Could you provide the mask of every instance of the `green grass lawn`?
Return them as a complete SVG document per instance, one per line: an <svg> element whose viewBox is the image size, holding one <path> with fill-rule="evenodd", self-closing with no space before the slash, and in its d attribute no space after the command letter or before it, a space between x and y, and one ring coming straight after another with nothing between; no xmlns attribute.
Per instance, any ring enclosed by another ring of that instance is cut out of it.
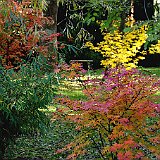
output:
<svg viewBox="0 0 160 160"><path fill-rule="evenodd" d="M56 150L61 148L66 144L72 140L77 133L74 128L74 124L71 123L58 121L56 120L57 121L53 121L48 129L44 131L44 133L28 137L24 136L19 136L21 137L17 138L16 143L9 148L7 153L5 155L9 157L5 159L8 160L17 160L18 157L25 157L29 159L37 157L38 158L42 158L45 160L64 160L68 152L61 154L55 154ZM72 99L82 99L87 98L83 95L81 87L78 85L74 82L72 83L68 81L63 81L60 85L57 94L62 94L67 96L71 98ZM156 76L160 77L160 68L143 68L143 72L147 74L156 74ZM56 111L56 106L54 103L48 106L48 110L44 110L47 114L52 115L52 113ZM99 70L89 73L93 75L96 77L99 76L102 72L102 70ZM81 157L80 160L94 159L93 157L94 153L91 154L85 157ZM160 90L156 95L160 96ZM157 100L157 103L160 103L160 100Z"/></svg>
<svg viewBox="0 0 160 160"><path fill-rule="evenodd" d="M154 75L158 77L160 77L160 67L158 68L152 67L150 68L143 68L143 72L150 75ZM160 95L160 91L159 91L154 95L157 96L159 97ZM158 97L156 100L156 103L160 103L160 99Z"/></svg>
<svg viewBox="0 0 160 160"><path fill-rule="evenodd" d="M159 68L153 67L149 67L151 68L140 68L141 71L146 74L155 75L159 77L160 77L160 66Z"/></svg>

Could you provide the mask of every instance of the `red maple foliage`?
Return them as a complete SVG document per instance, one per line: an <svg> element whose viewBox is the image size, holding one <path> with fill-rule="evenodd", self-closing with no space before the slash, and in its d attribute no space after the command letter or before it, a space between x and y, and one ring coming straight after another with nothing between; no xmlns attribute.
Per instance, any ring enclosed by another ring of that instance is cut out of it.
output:
<svg viewBox="0 0 160 160"><path fill-rule="evenodd" d="M23 62L28 61L31 57L35 57L40 54L42 54L47 57L49 54L49 50L48 46L52 44L54 47L56 42L54 42L55 38L56 37L60 35L59 33L55 34L49 34L44 30L46 25L54 22L51 18L44 17L42 13L42 10L30 7L30 1L22 1L22 3L15 2L14 0L7 0L7 1L0 5L0 50L1 62L2 66L6 68L7 69L18 67ZM54 55L49 58L55 59Z"/></svg>
<svg viewBox="0 0 160 160"><path fill-rule="evenodd" d="M72 153L67 159L75 159L80 155L86 153L86 147L90 145L97 149L100 155L101 159L113 159L126 160L148 158L151 154L158 158L159 152L158 146L159 144L159 137L158 133L159 127L159 104L154 103L152 100L153 95L159 90L160 81L155 77L144 75L135 69L131 70L126 70L122 68L108 70L107 76L102 79L94 79L83 82L84 93L86 96L86 100L74 100L67 97L62 97L57 99L64 107L57 110L57 118L62 118L74 122L79 133L78 135L71 144L69 144L70 147L65 146L61 151L72 149Z"/></svg>

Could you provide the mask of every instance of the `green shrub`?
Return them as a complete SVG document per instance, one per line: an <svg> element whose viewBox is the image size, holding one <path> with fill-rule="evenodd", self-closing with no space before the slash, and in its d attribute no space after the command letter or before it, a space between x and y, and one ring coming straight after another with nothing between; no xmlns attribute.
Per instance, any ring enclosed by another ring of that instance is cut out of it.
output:
<svg viewBox="0 0 160 160"><path fill-rule="evenodd" d="M45 114L41 109L46 109L48 104L52 101L55 88L54 87L54 74L49 73L45 76L42 70L41 71L42 66L36 62L31 63L33 64L28 64L22 67L17 73L12 70L5 70L2 66L0 69L1 74L0 75L0 133L0 160L3 155L10 141L12 141L17 135L22 134L33 134L42 130L46 124L49 124L49 120Z"/></svg>

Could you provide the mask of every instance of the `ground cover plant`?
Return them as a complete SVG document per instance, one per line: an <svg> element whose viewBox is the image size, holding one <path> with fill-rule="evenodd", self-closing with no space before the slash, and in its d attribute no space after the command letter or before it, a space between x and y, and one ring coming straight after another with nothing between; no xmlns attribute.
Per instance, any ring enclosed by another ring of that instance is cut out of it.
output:
<svg viewBox="0 0 160 160"><path fill-rule="evenodd" d="M42 133L44 134L40 134L32 136L24 136L22 135L18 137L14 145L10 145L8 151L5 156L7 160L16 160L21 159L21 160L25 159L29 160L33 159L42 160L56 160L61 159L61 160L65 159L67 152L60 154L57 155L56 152L57 149L62 147L71 141L76 134L72 123L65 122L59 121L51 121L53 122L49 125L51 126Z"/></svg>

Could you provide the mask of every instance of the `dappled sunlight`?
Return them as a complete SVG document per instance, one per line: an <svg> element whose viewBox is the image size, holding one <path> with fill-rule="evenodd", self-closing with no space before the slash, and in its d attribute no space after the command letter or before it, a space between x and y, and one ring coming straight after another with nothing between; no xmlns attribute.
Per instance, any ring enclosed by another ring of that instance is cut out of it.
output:
<svg viewBox="0 0 160 160"><path fill-rule="evenodd" d="M74 0L70 1L66 0L0 0L0 160L117 160L138 160L142 159L156 160L160 159L159 151L160 107L160 63L159 65L160 51L160 18L158 15L160 7L152 1L147 0L143 2L134 0L128 1L92 0L86 1ZM139 11L145 11L146 20L141 17L139 22L133 18L137 17L136 8L140 3ZM158 14L149 13L156 9ZM144 66L152 66L149 68L144 68Z"/></svg>

